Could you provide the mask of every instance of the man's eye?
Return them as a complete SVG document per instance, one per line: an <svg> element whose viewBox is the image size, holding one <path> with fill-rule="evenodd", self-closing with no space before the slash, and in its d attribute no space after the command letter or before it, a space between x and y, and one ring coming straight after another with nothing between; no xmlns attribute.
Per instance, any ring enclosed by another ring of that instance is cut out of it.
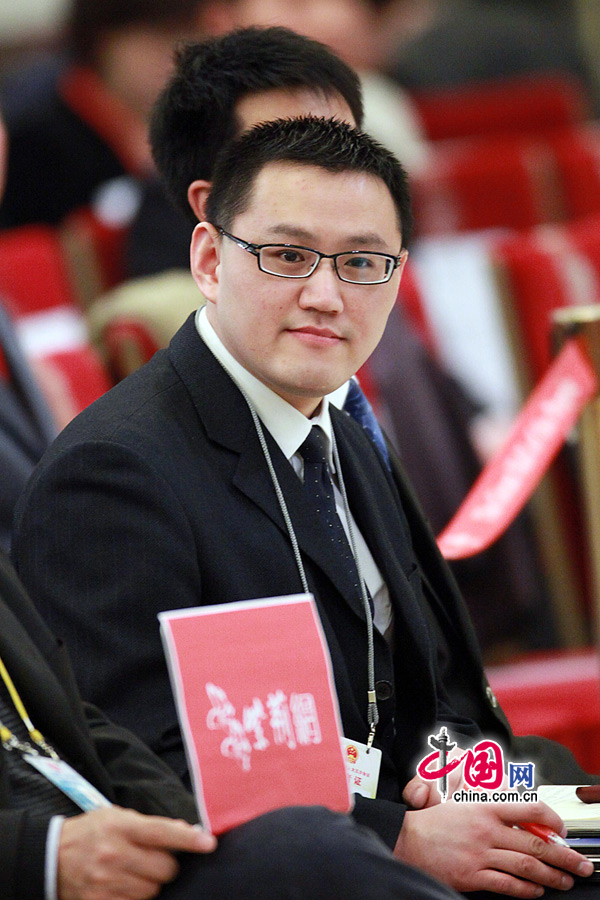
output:
<svg viewBox="0 0 600 900"><path fill-rule="evenodd" d="M287 248L278 252L278 257L280 261L287 263L298 263L304 261L304 257L302 253L294 249Z"/></svg>
<svg viewBox="0 0 600 900"><path fill-rule="evenodd" d="M373 259L367 256L353 256L348 258L345 265L350 267L363 269L367 268L371 268L374 264Z"/></svg>

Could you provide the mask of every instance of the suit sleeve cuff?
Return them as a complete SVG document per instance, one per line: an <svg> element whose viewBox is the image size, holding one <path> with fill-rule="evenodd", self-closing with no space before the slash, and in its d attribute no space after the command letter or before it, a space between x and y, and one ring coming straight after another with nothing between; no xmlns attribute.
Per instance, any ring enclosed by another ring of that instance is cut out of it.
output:
<svg viewBox="0 0 600 900"><path fill-rule="evenodd" d="M375 832L392 851L396 844L406 810L405 804L383 799L370 799L354 794L355 805L352 814L353 818L360 824L369 828Z"/></svg>
<svg viewBox="0 0 600 900"><path fill-rule="evenodd" d="M45 872L45 900L58 900L57 886L58 866L58 854L62 827L64 820L64 816L54 816L50 821L47 834L46 843Z"/></svg>

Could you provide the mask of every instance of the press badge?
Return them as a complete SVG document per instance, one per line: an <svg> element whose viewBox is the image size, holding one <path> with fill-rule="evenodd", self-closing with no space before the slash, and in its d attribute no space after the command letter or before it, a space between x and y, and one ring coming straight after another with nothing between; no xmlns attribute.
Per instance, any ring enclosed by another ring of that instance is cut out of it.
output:
<svg viewBox="0 0 600 900"><path fill-rule="evenodd" d="M381 761L381 751L373 747L367 752L367 745L342 737L341 741L345 760L349 789L351 793L356 793L372 799L376 797Z"/></svg>
<svg viewBox="0 0 600 900"><path fill-rule="evenodd" d="M35 755L24 753L22 757L26 762L36 769L65 794L78 806L85 812L102 807L107 807L113 805L96 788L64 761L60 759L55 760L41 755Z"/></svg>

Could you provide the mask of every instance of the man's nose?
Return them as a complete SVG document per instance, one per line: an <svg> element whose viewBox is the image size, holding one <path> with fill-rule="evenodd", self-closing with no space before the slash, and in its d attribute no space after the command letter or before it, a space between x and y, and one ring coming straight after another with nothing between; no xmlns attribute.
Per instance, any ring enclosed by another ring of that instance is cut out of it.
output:
<svg viewBox="0 0 600 900"><path fill-rule="evenodd" d="M328 312L338 312L342 310L344 305L342 295L342 283L336 273L333 259L322 258L314 272L303 283L299 301L301 306L311 307Z"/></svg>

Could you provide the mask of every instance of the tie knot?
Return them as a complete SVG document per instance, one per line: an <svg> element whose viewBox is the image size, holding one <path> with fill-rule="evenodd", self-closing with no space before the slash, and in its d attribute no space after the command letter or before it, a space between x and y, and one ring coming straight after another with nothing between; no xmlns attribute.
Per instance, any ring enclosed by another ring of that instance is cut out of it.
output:
<svg viewBox="0 0 600 900"><path fill-rule="evenodd" d="M299 448L299 453L301 454L305 464L322 464L327 466L327 440L325 435L320 426L316 425L312 427L307 438Z"/></svg>

